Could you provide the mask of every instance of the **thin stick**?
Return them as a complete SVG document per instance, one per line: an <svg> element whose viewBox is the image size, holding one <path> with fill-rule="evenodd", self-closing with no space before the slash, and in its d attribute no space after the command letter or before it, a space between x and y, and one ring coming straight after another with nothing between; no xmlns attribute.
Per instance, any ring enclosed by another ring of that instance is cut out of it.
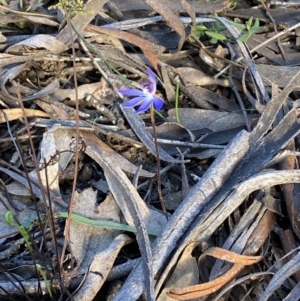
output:
<svg viewBox="0 0 300 301"><path fill-rule="evenodd" d="M78 114L79 110L78 89L77 79L76 68L75 69L76 63L75 58L76 56L74 42L73 37L72 40L72 53L73 57L74 75L73 77L75 90L76 108L76 142L75 157L74 176L72 190L71 197L68 210L69 216L66 221L65 229L64 233L65 237L64 245L63 246L60 264L60 268L63 269L63 261L66 249L67 244L69 241L70 228L71 224L72 208L74 202L76 187L77 179L79 156L79 118ZM72 33L72 29L71 26L70 21L67 14L67 26L69 26L70 33Z"/></svg>
<svg viewBox="0 0 300 301"><path fill-rule="evenodd" d="M152 126L153 130L153 134L155 145L156 151L157 169L157 189L158 195L161 205L163 211L166 216L167 220L168 218L167 212L166 210L163 199L161 188L161 181L160 170L161 168L160 163L160 159L158 150L158 146L156 130L155 119L153 103L150 108L150 113Z"/></svg>

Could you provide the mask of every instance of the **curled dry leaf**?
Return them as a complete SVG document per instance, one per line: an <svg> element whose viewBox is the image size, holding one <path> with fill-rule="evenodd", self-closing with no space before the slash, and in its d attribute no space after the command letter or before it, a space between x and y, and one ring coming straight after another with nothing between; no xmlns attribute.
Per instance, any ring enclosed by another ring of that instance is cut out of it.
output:
<svg viewBox="0 0 300 301"><path fill-rule="evenodd" d="M167 6L160 1L156 0L146 0L146 3L153 8L153 10L162 15L166 21L177 33L180 37L179 43L178 44L177 51L180 51L186 38L185 30L184 26L182 22L173 12L169 6Z"/></svg>
<svg viewBox="0 0 300 301"><path fill-rule="evenodd" d="M139 47L143 50L153 51L158 53L162 53L164 49L164 47L160 46L145 39L141 38L134 34L119 30L101 27L92 25L88 25L87 27L86 25L86 30L88 30L92 31L109 35L123 40Z"/></svg>
<svg viewBox="0 0 300 301"><path fill-rule="evenodd" d="M158 70L158 65L161 63L156 55L157 52L159 54L163 52L165 48L133 34L123 31L119 30L100 27L92 25L87 25L85 30L89 30L113 36L113 37L121 39L128 42L141 48L147 58L155 69Z"/></svg>
<svg viewBox="0 0 300 301"><path fill-rule="evenodd" d="M167 295L177 300L187 300L204 296L211 294L229 282L236 277L239 272L247 265L252 265L262 260L262 256L248 256L242 255L226 250L219 248L212 248L204 252L203 257L208 255L220 259L235 263L234 265L228 272L214 280L207 283L197 285L188 287L184 289L172 289Z"/></svg>
<svg viewBox="0 0 300 301"><path fill-rule="evenodd" d="M12 109L6 109L0 110L0 123L5 123L6 121L4 114L4 112L7 116L8 121L17 120L15 119L23 118L25 113L27 118L32 117L49 117L49 114L39 110L35 109L26 109L25 107L24 112L23 112L21 108L16 108Z"/></svg>
<svg viewBox="0 0 300 301"><path fill-rule="evenodd" d="M233 262L234 266L225 274L210 282L186 288L182 290L173 290L169 293L174 299L181 300L188 300L190 299L208 295L213 293L235 278L242 270L245 266L254 264L261 260L262 256L248 256L257 252L265 242L270 233L274 223L275 223L275 214L267 210L248 239L248 243L243 253L246 255L241 255L222 249L216 248L212 248L205 252L202 256L210 255L223 260Z"/></svg>
<svg viewBox="0 0 300 301"><path fill-rule="evenodd" d="M49 35L39 34L20 42L15 44L7 49L7 52L21 52L24 46L29 47L35 49L42 48L47 49L50 53L57 54L58 54L65 50L65 45L54 37Z"/></svg>

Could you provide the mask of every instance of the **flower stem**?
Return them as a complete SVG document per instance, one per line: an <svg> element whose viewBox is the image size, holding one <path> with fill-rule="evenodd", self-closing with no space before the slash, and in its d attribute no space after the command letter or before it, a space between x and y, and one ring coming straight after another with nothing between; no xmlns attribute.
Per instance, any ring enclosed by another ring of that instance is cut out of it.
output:
<svg viewBox="0 0 300 301"><path fill-rule="evenodd" d="M175 107L176 119L177 123L180 123L179 112L178 112L179 96L179 92L180 86L179 82L177 82L176 87L176 94Z"/></svg>
<svg viewBox="0 0 300 301"><path fill-rule="evenodd" d="M158 149L157 136L156 132L155 117L153 103L150 107L150 113L153 132L154 141L156 149L157 170L157 189L158 195L161 205L163 211L166 216L167 220L168 218L168 217L166 209L164 203L161 188L161 183L160 168L161 170L159 154Z"/></svg>

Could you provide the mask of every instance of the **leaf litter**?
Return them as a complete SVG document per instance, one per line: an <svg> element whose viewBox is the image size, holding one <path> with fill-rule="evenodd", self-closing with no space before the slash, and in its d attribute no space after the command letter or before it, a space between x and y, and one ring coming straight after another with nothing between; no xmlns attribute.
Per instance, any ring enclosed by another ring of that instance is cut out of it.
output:
<svg viewBox="0 0 300 301"><path fill-rule="evenodd" d="M221 299L234 300L298 300L299 265L298 248L300 236L298 196L300 178L298 158L299 138L299 9L296 3L255 2L167 0L162 3L156 0L105 1L91 0L85 4L75 1L66 15L67 2L62 1L51 7L46 3L4 1L1 6L0 43L1 88L0 92L1 154L0 165L1 234L0 268L1 300L76 300L137 300L142 296L148 300L217 300ZM132 107L145 101L146 96L148 102L138 115ZM156 109L154 125L152 103ZM149 86L155 82L156 90Z"/></svg>

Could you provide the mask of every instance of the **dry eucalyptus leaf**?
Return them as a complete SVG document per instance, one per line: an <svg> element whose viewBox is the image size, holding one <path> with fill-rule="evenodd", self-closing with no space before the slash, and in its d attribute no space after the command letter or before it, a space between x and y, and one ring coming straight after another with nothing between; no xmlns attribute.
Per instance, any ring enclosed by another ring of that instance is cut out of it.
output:
<svg viewBox="0 0 300 301"><path fill-rule="evenodd" d="M185 127L192 131L206 128L216 132L230 129L245 125L245 120L243 114L239 113L227 112L220 112L212 110L193 109L187 108L179 108L178 112L181 124ZM168 111L168 120L175 122L176 120L176 109L172 109ZM248 115L249 120L252 115Z"/></svg>
<svg viewBox="0 0 300 301"><path fill-rule="evenodd" d="M76 222L71 220L70 235L70 245L73 255L76 260L79 273L85 273L93 260L95 255L107 249L115 238L121 231L117 230L105 228L95 227ZM110 194L95 210L96 198L97 192L90 188L80 193L75 192L75 199L72 212L77 214L94 220L105 219L116 222L120 222L120 211L113 197Z"/></svg>
<svg viewBox="0 0 300 301"><path fill-rule="evenodd" d="M109 273L112 268L116 258L119 253L121 248L132 241L127 235L121 234L116 237L106 249L99 253L94 256L91 264L86 278L83 285L77 293L73 296L73 300L78 301L92 301L95 297L104 283Z"/></svg>
<svg viewBox="0 0 300 301"><path fill-rule="evenodd" d="M68 99L68 104L70 105L74 105L76 100L76 93L75 89L65 89L57 88L52 95L52 97L56 99L57 101L61 101L67 99ZM83 99L94 92L99 86L101 84L98 82L94 83L81 85L77 87L78 99Z"/></svg>
<svg viewBox="0 0 300 301"><path fill-rule="evenodd" d="M60 24L54 21L44 17L34 16L23 15L24 18L32 22L33 23L38 24L42 24L44 25L58 27L59 25Z"/></svg>
<svg viewBox="0 0 300 301"><path fill-rule="evenodd" d="M218 278L207 283L200 284L184 288L185 289L171 289L168 295L177 300L190 300L194 298L198 298L212 294L229 282L234 279L243 268L244 266L248 265L252 265L260 261L264 257L260 256L250 256L240 255L230 251L215 247L216 248L211 248L205 251L201 256L212 256L216 258L224 259L227 261L234 263L233 267L223 275L219 276Z"/></svg>
<svg viewBox="0 0 300 301"><path fill-rule="evenodd" d="M171 28L175 30L180 37L179 43L178 44L177 51L180 51L186 38L185 29L183 24L179 17L175 15L169 6L165 5L162 1L154 0L146 0L146 3L153 8L153 10L162 15L167 23L169 24Z"/></svg>
<svg viewBox="0 0 300 301"><path fill-rule="evenodd" d="M66 46L61 42L51 35L40 34L29 38L25 40L15 44L7 49L7 52L22 52L22 50L24 46L29 47L35 49L43 48L48 50L49 51L54 54L58 54L65 50Z"/></svg>
<svg viewBox="0 0 300 301"><path fill-rule="evenodd" d="M153 136L147 131L143 124L142 120L133 108L128 108L124 109L123 106L120 107L131 127L135 133L148 150L155 156L156 156L156 146L153 140ZM159 146L158 145L159 158L164 161L172 163L181 163L181 161L176 159L175 159L166 152Z"/></svg>
<svg viewBox="0 0 300 301"><path fill-rule="evenodd" d="M137 240L141 254L144 271L144 274L147 280L146 283L146 289L147 295L152 301L154 298L154 278L152 272L152 253L150 245L150 240L147 231L149 229L153 229L158 235L161 231L160 225L166 221L163 215L155 214L160 218L156 219L154 210L150 211L145 205L133 186L119 168L111 168L111 166L106 166L109 168L104 168L107 180L110 187L113 187L112 193L122 194L126 201L127 206L126 211L130 215L135 227L137 230ZM151 224L149 223L150 219L151 217Z"/></svg>
<svg viewBox="0 0 300 301"><path fill-rule="evenodd" d="M300 253L298 252L296 256L291 259L283 266L277 271L259 299L259 301L267 301L275 292L290 276L299 271L300 267ZM294 298L289 299L285 298L287 300L297 300L299 297L299 293L295 294L294 292L293 294L291 294Z"/></svg>
<svg viewBox="0 0 300 301"><path fill-rule="evenodd" d="M87 147L85 152L97 162L102 168L106 160L108 160L112 166L118 165L121 169L131 174L135 174L137 167L126 159L120 155L99 139L99 138L89 131L81 131L82 137ZM155 174L142 169L139 174L140 176L152 178ZM69 140L76 135L75 129L66 129Z"/></svg>
<svg viewBox="0 0 300 301"><path fill-rule="evenodd" d="M180 68L176 68L176 72L178 73L185 84L189 83L198 86L215 85L219 85L225 87L231 87L230 83L228 79L215 79L211 76L210 76L198 69L190 67L178 67Z"/></svg>
<svg viewBox="0 0 300 301"><path fill-rule="evenodd" d="M180 258L171 277L170 277L161 293L157 299L157 301L172 301L173 299L167 295L168 291L173 288L183 288L187 286L190 286L198 284L199 276L199 272L196 258L191 255L194 248L194 244L190 244L192 245L187 246Z"/></svg>
<svg viewBox="0 0 300 301"><path fill-rule="evenodd" d="M14 181L6 185L6 187L7 191L12 195L10 196L15 196L20 197L29 198L32 196L30 190L26 188L20 183L18 181Z"/></svg>
<svg viewBox="0 0 300 301"><path fill-rule="evenodd" d="M6 67L5 72L2 73L1 86L2 93L7 97L7 101L8 101L13 104L11 105L14 106L18 105L19 101L17 97L13 96L7 91L6 86L7 83L11 83L14 85L14 89L18 92L19 87L17 82L13 80L25 69L27 63L22 63L24 64L15 65L12 67L7 68ZM59 81L56 79L52 81L45 87L44 87L39 91L29 96L23 97L22 98L22 102L26 101L38 99L51 93L56 89L59 87ZM15 104L12 102L14 100Z"/></svg>
<svg viewBox="0 0 300 301"><path fill-rule="evenodd" d="M6 113L7 117L8 120L10 121L25 117L24 116L24 113L22 109L20 108L12 108L10 109L6 109L0 110L0 123L4 123L7 121L6 120L3 113ZM24 108L25 113L27 118L34 117L49 117L49 114L40 110L34 109L30 109Z"/></svg>
<svg viewBox="0 0 300 301"><path fill-rule="evenodd" d="M128 179L126 175L119 168L112 164L106 164L106 167L103 167L105 171L105 176L110 189L123 214L125 219L128 224L134 226L137 222L137 217L133 214L130 207L133 201L135 202L139 212L139 217L143 222L146 226L147 229L151 230L156 233L160 233L164 227L167 221L165 216L162 212L148 208L144 201L142 199L137 192L135 188ZM129 198L132 202L127 202Z"/></svg>
<svg viewBox="0 0 300 301"><path fill-rule="evenodd" d="M65 132L59 130L59 125L56 125L44 133L42 141L40 147L40 163L41 169L39 172L42 182L44 188L48 187L51 192L55 194L57 199L62 200L59 184L59 173L64 171L64 170L73 156L73 152L64 152L58 155L57 156L57 152L69 150L70 148L69 143L72 141L65 135ZM37 171L35 169L29 173L31 179L38 183ZM47 169L43 168L46 163L47 165ZM44 173L47 172L47 175Z"/></svg>
<svg viewBox="0 0 300 301"><path fill-rule="evenodd" d="M160 232L166 221L166 219L163 214L158 211L148 209L144 202L140 197L122 169L131 173L136 173L137 167L121 156L114 151L92 133L84 130L80 131L83 140L86 145L85 153L96 161L106 172L106 177L109 177L108 171L118 170L118 175L114 181L110 182L110 178L107 179L110 189L113 193L124 215L126 220L129 225L134 225L133 219L126 209L128 205L126 205L126 200L129 196L140 205L142 216L147 226L147 228L155 230L155 232ZM46 162L59 151L68 150L71 140L76 134L76 130L60 128L58 124L44 134L44 138L41 147L41 158L45 158ZM58 173L64 170L69 161L74 154L70 152L64 152L60 154L59 161L47 167L49 186L52 192L56 192L58 199L60 196L60 191L58 181ZM144 170L140 170L140 176L152 177L153 174ZM120 183L128 187L125 192L121 192L115 187L120 187ZM45 183L44 174L45 173L41 172L43 183ZM29 175L37 177L36 176L35 170Z"/></svg>

